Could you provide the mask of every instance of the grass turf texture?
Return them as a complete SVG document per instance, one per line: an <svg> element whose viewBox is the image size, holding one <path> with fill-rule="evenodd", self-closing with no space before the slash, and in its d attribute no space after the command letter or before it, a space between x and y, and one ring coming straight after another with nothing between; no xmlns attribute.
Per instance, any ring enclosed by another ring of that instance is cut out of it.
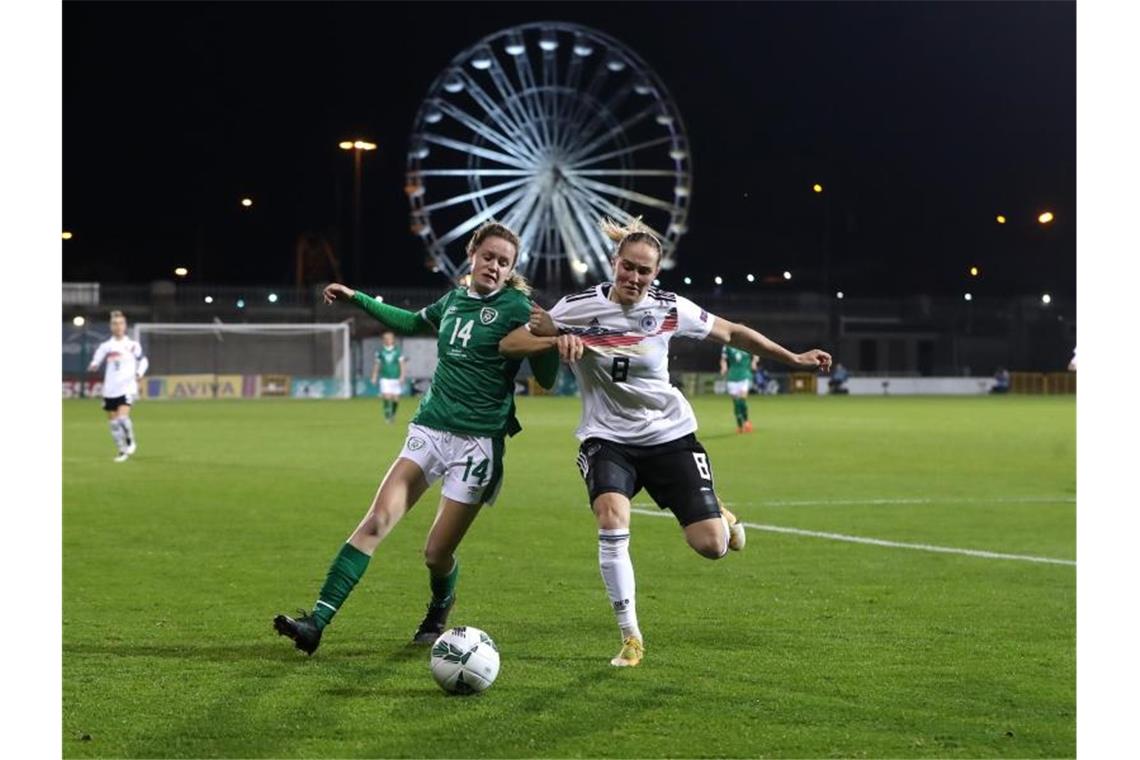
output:
<svg viewBox="0 0 1140 760"><path fill-rule="evenodd" d="M311 606L330 560L362 514L400 444L414 403L401 404L400 425L383 425L379 401L203 401L140 403L135 413L140 453L126 464L112 464L112 446L97 401L64 401L63 747L65 756L710 757L1075 756L1075 567L863 545L752 530L746 551L712 563L688 549L674 520L635 514L632 546L647 659L635 670L608 666L620 643L596 564L596 534L576 466L576 399L521 398L522 433L507 444L506 479L499 503L482 514L459 551L463 566L453 622L487 629L502 649L502 674L489 692L477 697L448 697L429 677L427 649L406 645L429 596L420 552L438 500L438 485L398 524L311 659L271 631L273 614ZM1072 398L766 398L750 402L756 433L738 437L727 398L700 397L694 403L721 495L746 522L910 542L1066 559L1075 558L1075 406Z"/></svg>

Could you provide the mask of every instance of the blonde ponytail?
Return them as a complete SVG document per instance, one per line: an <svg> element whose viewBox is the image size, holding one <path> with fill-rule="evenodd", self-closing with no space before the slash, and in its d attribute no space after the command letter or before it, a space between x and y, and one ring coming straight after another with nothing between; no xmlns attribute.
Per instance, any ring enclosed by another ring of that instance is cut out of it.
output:
<svg viewBox="0 0 1140 760"><path fill-rule="evenodd" d="M658 262L660 262L663 252L662 245L657 237L650 228L641 221L641 217L639 216L630 220L625 226L607 217L602 219L600 226L602 233L617 244L614 252L614 256L620 253L625 244L632 242L643 242L649 245L658 252Z"/></svg>

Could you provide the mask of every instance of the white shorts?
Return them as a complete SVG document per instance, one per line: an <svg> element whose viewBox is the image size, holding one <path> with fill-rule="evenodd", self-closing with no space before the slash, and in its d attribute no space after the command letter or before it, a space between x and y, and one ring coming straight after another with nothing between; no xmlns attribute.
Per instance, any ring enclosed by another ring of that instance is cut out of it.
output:
<svg viewBox="0 0 1140 760"><path fill-rule="evenodd" d="M443 477L442 494L448 498L464 504L493 504L500 489L502 478L503 440L448 432L409 423L408 435L400 456L421 466L429 486Z"/></svg>
<svg viewBox="0 0 1140 760"><path fill-rule="evenodd" d="M392 395L398 396L402 394L402 382L398 379L381 378L379 382L380 384L380 393L385 396Z"/></svg>
<svg viewBox="0 0 1140 760"><path fill-rule="evenodd" d="M726 381L726 389L728 394L734 397L747 396L751 385L751 381L747 379L743 380L737 381Z"/></svg>

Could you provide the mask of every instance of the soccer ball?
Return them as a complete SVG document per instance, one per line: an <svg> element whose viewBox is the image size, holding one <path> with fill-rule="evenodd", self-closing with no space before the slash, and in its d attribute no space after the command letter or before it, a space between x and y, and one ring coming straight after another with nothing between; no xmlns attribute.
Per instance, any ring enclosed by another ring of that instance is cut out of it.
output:
<svg viewBox="0 0 1140 760"><path fill-rule="evenodd" d="M437 638L431 649L430 668L433 676L438 685L447 692L464 695L481 692L490 687L498 675L500 664L499 650L493 640L482 630L468 626L459 626L446 631Z"/></svg>

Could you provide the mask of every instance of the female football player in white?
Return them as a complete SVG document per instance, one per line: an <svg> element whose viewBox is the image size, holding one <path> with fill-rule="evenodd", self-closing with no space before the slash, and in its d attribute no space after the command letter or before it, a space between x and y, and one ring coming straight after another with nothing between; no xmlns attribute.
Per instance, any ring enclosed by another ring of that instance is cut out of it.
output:
<svg viewBox="0 0 1140 760"><path fill-rule="evenodd" d="M602 229L616 245L612 261L614 280L561 299L548 313L535 306L529 324L505 337L499 349L509 356L522 356L556 345L563 359L571 364L581 389L582 415L576 434L581 443L577 462L587 486L599 533L599 566L621 632L622 648L610 663L616 666L638 666L645 652L636 614L634 573L629 554L631 498L643 488L662 509L669 508L679 521L689 545L704 558L717 559L745 545L744 528L715 495L711 465L707 453L694 434L698 425L688 401L669 381L668 348L670 339L677 336L712 340L798 368L828 371L831 355L817 348L797 355L749 327L713 316L686 298L651 286L660 269L662 250L659 240L639 222L624 228L606 220Z"/></svg>
<svg viewBox="0 0 1140 760"><path fill-rule="evenodd" d="M123 462L136 452L137 444L130 414L131 406L139 394L138 384L147 370L148 362L138 342L126 337L127 322L123 312L115 310L110 313L110 328L112 337L98 346L88 368L88 372L95 372L101 363L106 362L102 392L104 409L107 413L111 434L118 452L114 462Z"/></svg>

